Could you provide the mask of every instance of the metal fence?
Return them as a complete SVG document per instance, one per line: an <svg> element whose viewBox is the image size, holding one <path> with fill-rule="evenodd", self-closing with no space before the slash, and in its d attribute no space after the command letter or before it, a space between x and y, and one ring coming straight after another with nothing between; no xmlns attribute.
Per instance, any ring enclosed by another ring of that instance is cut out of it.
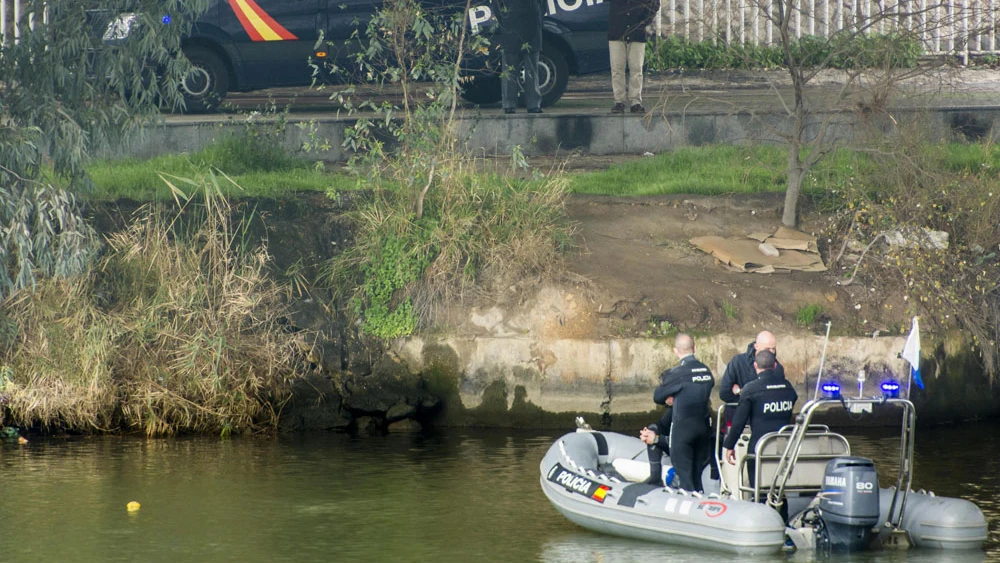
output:
<svg viewBox="0 0 1000 563"><path fill-rule="evenodd" d="M826 37L845 30L868 30L878 33L901 31L917 34L921 39L926 53L959 55L1000 54L1000 3L996 0L661 0L660 29L667 34L685 37L693 41L721 40L746 44L764 45L773 44L778 36L778 31L768 13L776 13L780 6L790 12L789 32L797 37L809 35ZM26 0L0 0L0 45L8 45L17 41L35 25L35 14L25 14ZM47 9L41 16L47 22Z"/></svg>
<svg viewBox="0 0 1000 563"><path fill-rule="evenodd" d="M35 28L36 21L36 14L32 12L26 13L28 6L28 2L21 0L0 0L0 47L10 45L18 42L24 34ZM48 23L48 12L46 7L42 14L42 23Z"/></svg>
<svg viewBox="0 0 1000 563"><path fill-rule="evenodd" d="M829 37L839 32L911 33L921 38L925 53L937 55L949 54L963 56L993 53L1000 53L1000 39L997 27L1000 23L1000 3L995 0L702 0L661 0L661 28L665 34L685 37L693 41L710 40L759 45L774 44L779 37L779 31L774 22L781 9L787 12L789 35L796 37L811 36Z"/></svg>

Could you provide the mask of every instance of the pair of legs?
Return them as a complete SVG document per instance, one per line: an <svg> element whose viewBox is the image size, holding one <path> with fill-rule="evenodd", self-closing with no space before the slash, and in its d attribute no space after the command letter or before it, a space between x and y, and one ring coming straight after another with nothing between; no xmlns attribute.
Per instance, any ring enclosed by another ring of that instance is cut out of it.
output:
<svg viewBox="0 0 1000 563"><path fill-rule="evenodd" d="M645 42L609 41L609 49L611 68L612 85L615 103L632 107L642 105L642 89L643 77L642 70L644 62ZM628 80L626 84L626 70L627 68Z"/></svg>
<svg viewBox="0 0 1000 563"><path fill-rule="evenodd" d="M540 112L541 97L539 92L538 77L539 51L533 49L527 50L522 49L514 52L504 50L502 54L502 105L505 112L513 112L516 107L521 86L519 79L522 67L524 72L524 96L525 104L529 112Z"/></svg>
<svg viewBox="0 0 1000 563"><path fill-rule="evenodd" d="M688 491L703 491L702 473L714 445L710 440L710 428L673 428L671 439L670 456L679 482L678 487Z"/></svg>

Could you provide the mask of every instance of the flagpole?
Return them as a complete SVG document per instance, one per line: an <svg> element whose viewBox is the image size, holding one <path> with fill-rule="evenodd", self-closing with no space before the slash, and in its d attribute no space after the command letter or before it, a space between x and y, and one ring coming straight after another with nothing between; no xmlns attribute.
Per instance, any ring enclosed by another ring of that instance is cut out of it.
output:
<svg viewBox="0 0 1000 563"><path fill-rule="evenodd" d="M831 325L831 321L827 321L826 326L826 333L824 341L824 345L820 362L819 369L817 376L816 386L813 399L815 401L818 397L821 383L823 368L824 366ZM806 391L808 391L807 387Z"/></svg>
<svg viewBox="0 0 1000 563"><path fill-rule="evenodd" d="M909 362L906 360L907 372L908 372L907 385L906 399L910 401L910 397L912 382L912 376L913 370Z"/></svg>

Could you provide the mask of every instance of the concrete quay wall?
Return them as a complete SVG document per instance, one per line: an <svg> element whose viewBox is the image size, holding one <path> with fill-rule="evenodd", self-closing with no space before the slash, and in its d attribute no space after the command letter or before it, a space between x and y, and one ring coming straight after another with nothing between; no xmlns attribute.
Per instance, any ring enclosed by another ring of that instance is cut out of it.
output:
<svg viewBox="0 0 1000 563"><path fill-rule="evenodd" d="M788 116L776 113L718 112L651 113L644 115L566 112L554 109L540 115L519 114L501 115L495 110L465 110L458 117L458 136L472 153L493 156L509 155L517 146L526 155L574 153L595 155L661 153L682 147L710 144L740 144L777 142L790 123ZM869 133L873 128L890 133L901 123L923 123L934 139L941 140L994 138L1000 116L1000 108L971 106L909 108L893 111L874 124L872 116L860 111L812 113L810 129L815 129L821 121L829 121L829 138L850 140ZM121 150L102 156L148 158L160 155L194 151L224 136L243 130L248 125L245 116L175 116L142 130ZM288 151L326 162L345 162L350 154L343 148L344 132L356 119L318 114L291 114L287 119L283 142ZM329 146L328 150L304 151L303 146L315 144L324 140ZM267 127L267 119L257 117L260 126Z"/></svg>
<svg viewBox="0 0 1000 563"><path fill-rule="evenodd" d="M656 409L651 396L662 371L679 363L672 351L672 339L550 339L527 335L519 337L463 336L444 335L437 337L414 337L397 341L393 353L411 373L439 372L455 382L459 409L474 410L490 401L496 411L498 384L509 415L515 418L527 403L547 416L565 425L571 422L573 413L630 420ZM891 380L900 383L902 397L911 397L925 421L947 421L1000 415L997 390L982 376L968 372L974 361L957 341L928 342L923 352L923 375L925 390L911 384L909 364L898 357L905 343L905 337L831 337L827 343L822 335L781 335L777 354L800 397L797 409L814 396L818 381L840 383L844 397L881 397L881 383ZM753 341L754 335L716 335L696 338L697 357L712 369L718 386L729 360ZM719 407L718 387L713 390L713 407Z"/></svg>

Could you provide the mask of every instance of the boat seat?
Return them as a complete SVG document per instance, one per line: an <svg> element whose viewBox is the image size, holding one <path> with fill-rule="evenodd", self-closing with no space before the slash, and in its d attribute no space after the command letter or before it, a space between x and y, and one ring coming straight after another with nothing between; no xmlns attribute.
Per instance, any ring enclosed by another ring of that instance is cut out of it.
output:
<svg viewBox="0 0 1000 563"><path fill-rule="evenodd" d="M832 431L825 425L810 425L801 443L797 460L785 484L785 493L802 496L814 495L822 489L826 466L830 460L850 455L850 446L845 437ZM739 486L743 498L751 500L756 496L761 500L773 481L781 459L792 433L794 426L788 425L776 432L765 434L756 445L755 457L740 463ZM757 464L758 491L748 485L746 462Z"/></svg>

